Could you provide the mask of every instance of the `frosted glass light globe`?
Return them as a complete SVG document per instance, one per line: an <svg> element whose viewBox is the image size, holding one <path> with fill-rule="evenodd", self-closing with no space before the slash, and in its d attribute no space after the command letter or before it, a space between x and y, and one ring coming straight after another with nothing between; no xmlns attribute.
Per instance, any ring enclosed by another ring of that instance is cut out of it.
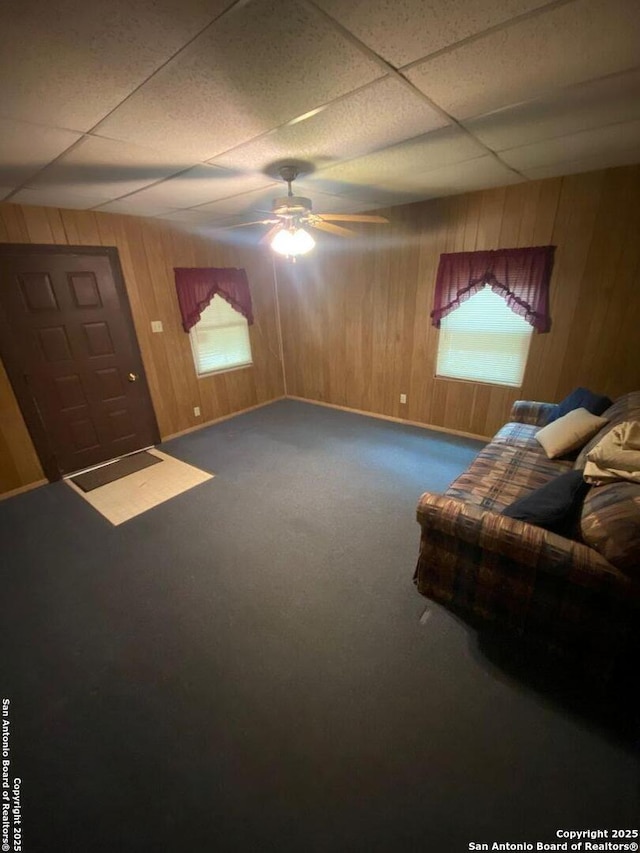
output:
<svg viewBox="0 0 640 853"><path fill-rule="evenodd" d="M296 255L305 254L315 247L315 241L311 235L305 230L299 227L292 236L293 248L292 254Z"/></svg>
<svg viewBox="0 0 640 853"><path fill-rule="evenodd" d="M284 228L276 233L270 244L272 249L279 254L289 257L293 257L308 253L315 245L315 241L311 235L303 228L298 228L294 231Z"/></svg>
<svg viewBox="0 0 640 853"><path fill-rule="evenodd" d="M293 234L287 229L279 230L271 241L271 248L277 253L284 256L289 256L293 254Z"/></svg>

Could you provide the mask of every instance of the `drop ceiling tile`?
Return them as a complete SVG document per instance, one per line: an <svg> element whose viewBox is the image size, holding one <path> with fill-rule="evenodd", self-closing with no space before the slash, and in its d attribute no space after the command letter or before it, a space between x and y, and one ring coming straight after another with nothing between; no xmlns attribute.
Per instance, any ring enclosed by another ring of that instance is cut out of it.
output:
<svg viewBox="0 0 640 853"><path fill-rule="evenodd" d="M236 172L207 165L198 165L181 174L136 193L134 198L176 209L186 207L190 207L272 185L273 179L261 174Z"/></svg>
<svg viewBox="0 0 640 853"><path fill-rule="evenodd" d="M111 200L127 194L189 166L194 161L165 155L151 149L99 137L85 137L74 149L46 168L28 184L32 187L48 187L52 192L57 190L104 200Z"/></svg>
<svg viewBox="0 0 640 853"><path fill-rule="evenodd" d="M324 169L313 175L309 180L322 191L339 195L343 194L372 201L385 199L375 195L376 187L384 185L393 187L397 179L404 186L416 173L479 157L486 154L486 149L458 128L448 127L359 158ZM305 179L300 185L307 186ZM395 192L402 191L398 185Z"/></svg>
<svg viewBox="0 0 640 853"><path fill-rule="evenodd" d="M473 41L421 63L408 72L409 79L438 104L455 117L464 119L551 93L556 89L631 68L640 64L640 18L636 0L583 0L562 5Z"/></svg>
<svg viewBox="0 0 640 853"><path fill-rule="evenodd" d="M402 180L396 179L388 189L404 189L408 192L412 192L415 197L423 199L474 191L491 187L507 185L520 182L524 179L503 165L489 154L466 162L448 165L438 169L409 176Z"/></svg>
<svg viewBox="0 0 640 853"><path fill-rule="evenodd" d="M591 157L602 156L605 160L610 157L614 159L617 153L640 147L640 120L631 121L546 140L504 151L500 155L501 159L518 170L528 170L539 167L544 167L568 161L580 161Z"/></svg>
<svg viewBox="0 0 640 853"><path fill-rule="evenodd" d="M583 160L575 161L568 161L522 170L529 179L541 179L561 176L615 167L640 164L640 145L630 150L606 154L598 154Z"/></svg>
<svg viewBox="0 0 640 853"><path fill-rule="evenodd" d="M130 197L104 203L97 208L100 212L117 213L136 216L149 217L161 217L166 214L174 212L169 206L155 204L152 202L140 200L135 195Z"/></svg>
<svg viewBox="0 0 640 853"><path fill-rule="evenodd" d="M274 132L224 154L212 161L219 165L234 168L263 170L274 162L292 158L309 162L319 168L334 162L352 158L444 126L448 123L418 95L413 93L406 85L389 76L331 104L317 114L283 127Z"/></svg>
<svg viewBox="0 0 640 853"><path fill-rule="evenodd" d="M227 150L381 76L380 68L326 21L293 0L264 0L239 6L197 39L178 57L169 63L100 126L100 133L165 150L179 150L200 160L210 160Z"/></svg>
<svg viewBox="0 0 640 853"><path fill-rule="evenodd" d="M494 112L465 122L465 126L479 139L494 150L499 151L600 126L621 122L640 117L640 70L613 76L563 89L551 96Z"/></svg>
<svg viewBox="0 0 640 853"><path fill-rule="evenodd" d="M14 188L20 185L81 138L81 134L70 131L55 129L29 123L0 118L0 182Z"/></svg>
<svg viewBox="0 0 640 853"><path fill-rule="evenodd" d="M226 216L222 214L209 211L201 211L197 209L186 209L184 210L179 210L164 214L159 218L170 221L187 224L210 224L214 222L221 222L225 224L233 224L243 222L242 216Z"/></svg>
<svg viewBox="0 0 640 853"><path fill-rule="evenodd" d="M368 46L395 66L400 67L519 15L547 5L551 0L433 0L369 0L365 3L348 3L343 0L316 0L317 4Z"/></svg>
<svg viewBox="0 0 640 853"><path fill-rule="evenodd" d="M313 199L318 198L320 193L330 198L342 198L351 205L351 211L361 212L367 209L373 209L398 204L414 202L418 198L412 193L397 189L390 183L383 188L379 182L372 185L360 184L347 185L343 182L329 181L324 180L321 172L317 179L310 179L299 186L297 189ZM333 212L342 212L334 206ZM341 194L337 194L338 188Z"/></svg>
<svg viewBox="0 0 640 853"><path fill-rule="evenodd" d="M193 208L193 210L203 214L213 214L213 218L221 218L233 216L246 216L251 214L250 218L262 219L270 216L272 199L279 195L286 195L286 187L274 184L272 187L245 193L232 197L220 200Z"/></svg>
<svg viewBox="0 0 640 853"><path fill-rule="evenodd" d="M9 199L12 203L73 209L89 209L101 203L103 199L76 194L70 191L44 187L35 189L29 188L21 189Z"/></svg>
<svg viewBox="0 0 640 853"><path fill-rule="evenodd" d="M87 131L228 5L228 0L140 0L133 4L128 0L63 0L59 2L25 2L21 0L4 0L2 11L2 26L0 38L0 98L3 114L16 118Z"/></svg>

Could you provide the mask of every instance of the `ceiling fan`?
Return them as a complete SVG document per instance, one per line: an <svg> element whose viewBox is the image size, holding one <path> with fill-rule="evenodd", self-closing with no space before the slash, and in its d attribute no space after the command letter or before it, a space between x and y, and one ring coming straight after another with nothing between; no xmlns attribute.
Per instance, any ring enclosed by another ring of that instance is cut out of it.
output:
<svg viewBox="0 0 640 853"><path fill-rule="evenodd" d="M269 243L274 251L292 259L311 250L316 242L306 228L313 228L342 237L356 236L356 232L334 222L387 223L389 220L382 216L361 214L316 214L312 212L312 201L308 198L293 194L291 186L300 173L296 166L286 165L279 168L279 174L288 186L288 195L273 199L271 218L230 226L234 228L258 225L268 225L272 226L261 239L259 243Z"/></svg>

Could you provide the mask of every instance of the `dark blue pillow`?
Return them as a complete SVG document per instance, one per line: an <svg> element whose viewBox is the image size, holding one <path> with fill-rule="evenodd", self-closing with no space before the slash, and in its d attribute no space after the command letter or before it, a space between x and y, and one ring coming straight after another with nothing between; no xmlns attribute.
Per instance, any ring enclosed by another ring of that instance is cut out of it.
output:
<svg viewBox="0 0 640 853"><path fill-rule="evenodd" d="M591 413L599 416L608 408L612 405L612 401L606 396L595 394L588 389L583 387L578 387L559 403L556 408L546 421L547 424L552 422L574 410L580 408L584 408Z"/></svg>
<svg viewBox="0 0 640 853"><path fill-rule="evenodd" d="M589 486L584 480L582 471L571 470L555 478L541 487L514 502L502 511L504 515L536 525L560 534L570 536Z"/></svg>

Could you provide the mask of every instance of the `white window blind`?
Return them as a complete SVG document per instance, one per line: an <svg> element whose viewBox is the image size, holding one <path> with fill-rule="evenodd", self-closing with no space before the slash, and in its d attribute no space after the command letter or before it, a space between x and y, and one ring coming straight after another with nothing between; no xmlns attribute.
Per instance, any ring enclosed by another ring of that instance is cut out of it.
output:
<svg viewBox="0 0 640 853"><path fill-rule="evenodd" d="M252 364L252 358L247 320L217 294L201 315L201 320L190 330L190 335L195 365L198 375L202 375L250 365Z"/></svg>
<svg viewBox="0 0 640 853"><path fill-rule="evenodd" d="M522 384L533 327L510 309L503 298L492 291L489 286L485 286L442 320L439 338L436 375L444 377L462 379L518 387Z"/></svg>

